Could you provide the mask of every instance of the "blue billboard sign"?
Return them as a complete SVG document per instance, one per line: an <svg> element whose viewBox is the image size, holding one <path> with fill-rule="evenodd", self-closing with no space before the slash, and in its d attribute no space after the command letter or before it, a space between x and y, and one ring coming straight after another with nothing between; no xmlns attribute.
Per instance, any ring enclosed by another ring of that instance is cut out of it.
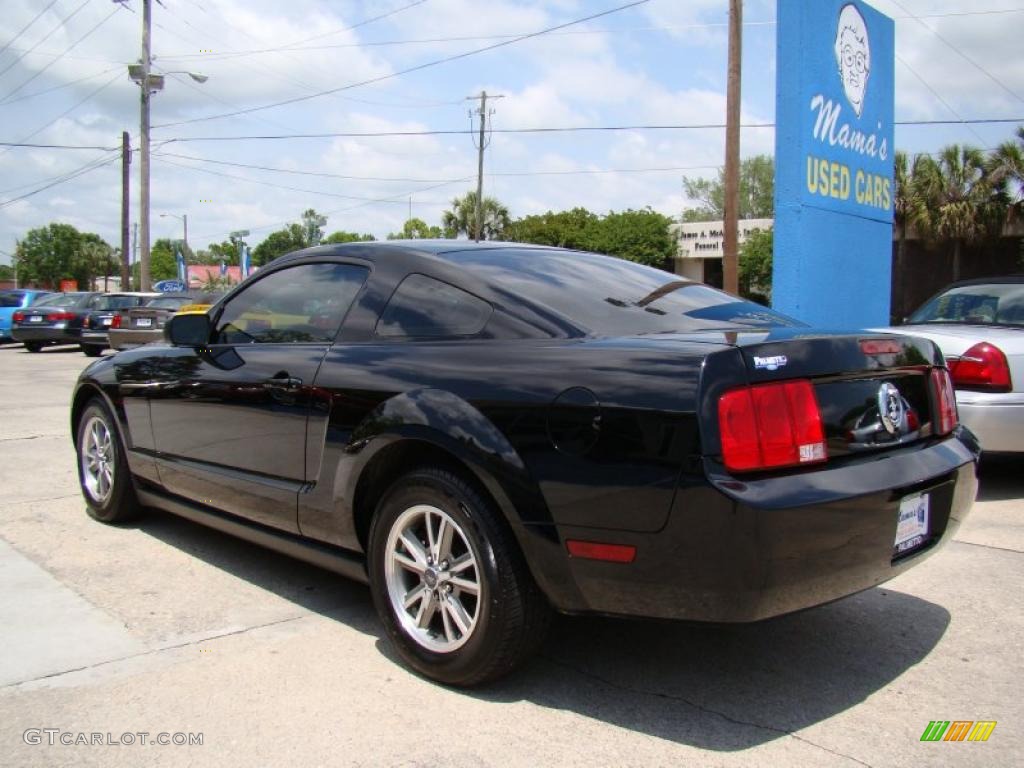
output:
<svg viewBox="0 0 1024 768"><path fill-rule="evenodd" d="M850 328L889 324L894 184L894 22L858 0L778 0L777 44L776 159L773 307L819 327Z"/></svg>

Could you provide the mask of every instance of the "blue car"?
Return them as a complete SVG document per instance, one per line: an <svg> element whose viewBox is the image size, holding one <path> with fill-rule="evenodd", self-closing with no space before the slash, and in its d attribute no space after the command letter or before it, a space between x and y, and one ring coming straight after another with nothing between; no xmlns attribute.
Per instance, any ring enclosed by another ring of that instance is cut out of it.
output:
<svg viewBox="0 0 1024 768"><path fill-rule="evenodd" d="M9 343L13 341L11 330L13 313L18 309L39 303L44 298L53 295L50 291L34 289L10 289L0 291L0 343Z"/></svg>

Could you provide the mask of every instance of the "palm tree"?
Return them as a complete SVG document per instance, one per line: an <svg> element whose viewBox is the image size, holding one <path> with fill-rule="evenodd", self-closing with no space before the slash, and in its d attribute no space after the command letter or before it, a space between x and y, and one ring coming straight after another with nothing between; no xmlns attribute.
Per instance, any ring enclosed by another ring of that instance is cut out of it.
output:
<svg viewBox="0 0 1024 768"><path fill-rule="evenodd" d="M1004 142L991 154L989 162L989 172L994 184L1006 184L1008 194L1015 203L1020 204L1024 199L1024 126L1020 126L1016 131L1017 140Z"/></svg>
<svg viewBox="0 0 1024 768"><path fill-rule="evenodd" d="M914 165L909 200L908 221L921 236L933 242L948 240L953 242L953 281L960 280L963 245L974 244L997 234L1002 228L1006 210L1005 198L998 194L997 186L993 184L982 151L971 147L951 145L941 150L936 157L922 155Z"/></svg>
<svg viewBox="0 0 1024 768"><path fill-rule="evenodd" d="M500 239L503 232L509 226L510 220L508 209L495 198L485 196L483 200L483 231L478 238L476 230L476 191L470 191L460 198L454 198L451 203L452 209L442 212L442 227L446 238L455 238L464 233L471 239L495 240Z"/></svg>

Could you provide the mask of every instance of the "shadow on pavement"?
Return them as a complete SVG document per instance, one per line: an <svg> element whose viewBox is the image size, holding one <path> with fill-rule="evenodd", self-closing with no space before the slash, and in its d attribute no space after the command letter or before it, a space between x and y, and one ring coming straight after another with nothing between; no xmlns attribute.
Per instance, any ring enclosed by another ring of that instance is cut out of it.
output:
<svg viewBox="0 0 1024 768"><path fill-rule="evenodd" d="M1024 458L1013 455L1001 455L985 454L982 459L979 472L979 486L978 501L1000 501L1018 499L1024 499Z"/></svg>
<svg viewBox="0 0 1024 768"><path fill-rule="evenodd" d="M876 588L830 605L754 625L725 626L587 618L557 617L541 655L519 673L490 687L459 693L492 702L529 701L539 706L568 711L645 734L706 749L728 751L745 749L817 723L860 703L924 659L941 639L951 619L943 607L899 592ZM207 563L310 610L377 638L377 648L384 656L401 666L377 619L366 586L166 513L150 510L137 525L141 531Z"/></svg>
<svg viewBox="0 0 1024 768"><path fill-rule="evenodd" d="M582 618L559 618L539 660L523 674L490 689L469 694L496 701L527 700L544 707L566 710L630 730L704 749L731 751L752 747L814 724L849 709L890 684L911 667L923 660L941 639L951 619L946 609L912 596L876 587L859 595L809 611L752 625L720 626Z"/></svg>
<svg viewBox="0 0 1024 768"><path fill-rule="evenodd" d="M380 637L381 631L367 587L322 569L162 511L150 509L133 526L143 532L204 562L313 612L341 622L365 634Z"/></svg>

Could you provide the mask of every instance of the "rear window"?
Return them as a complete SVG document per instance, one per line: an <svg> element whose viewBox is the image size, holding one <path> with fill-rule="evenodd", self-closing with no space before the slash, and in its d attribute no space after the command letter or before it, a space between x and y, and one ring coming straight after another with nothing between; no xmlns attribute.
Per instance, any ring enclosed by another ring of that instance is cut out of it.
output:
<svg viewBox="0 0 1024 768"><path fill-rule="evenodd" d="M52 299L56 298L59 294L48 293L44 293L36 296L31 301L30 305L43 305L47 303Z"/></svg>
<svg viewBox="0 0 1024 768"><path fill-rule="evenodd" d="M502 289L531 302L551 309L596 335L628 335L650 333L687 332L698 330L788 327L803 327L802 323L758 304L738 298L703 284L683 279L664 271L616 258L581 252L509 248L505 249L453 252L440 255Z"/></svg>
<svg viewBox="0 0 1024 768"><path fill-rule="evenodd" d="M138 306L141 301L139 297L125 296L105 296L99 298L95 305L95 309L101 311L123 309Z"/></svg>
<svg viewBox="0 0 1024 768"><path fill-rule="evenodd" d="M185 297L159 297L153 299L144 305L147 307L157 309L167 309L176 310L187 303L191 303L192 299Z"/></svg>
<svg viewBox="0 0 1024 768"><path fill-rule="evenodd" d="M908 318L908 323L959 323L977 325L994 325L1024 327L1024 283L1000 283L963 286L953 288L932 299Z"/></svg>
<svg viewBox="0 0 1024 768"><path fill-rule="evenodd" d="M50 307L68 307L77 306L82 300L83 294L77 293L67 293L65 294L54 294L47 298L46 302L34 302L34 304L44 305Z"/></svg>

